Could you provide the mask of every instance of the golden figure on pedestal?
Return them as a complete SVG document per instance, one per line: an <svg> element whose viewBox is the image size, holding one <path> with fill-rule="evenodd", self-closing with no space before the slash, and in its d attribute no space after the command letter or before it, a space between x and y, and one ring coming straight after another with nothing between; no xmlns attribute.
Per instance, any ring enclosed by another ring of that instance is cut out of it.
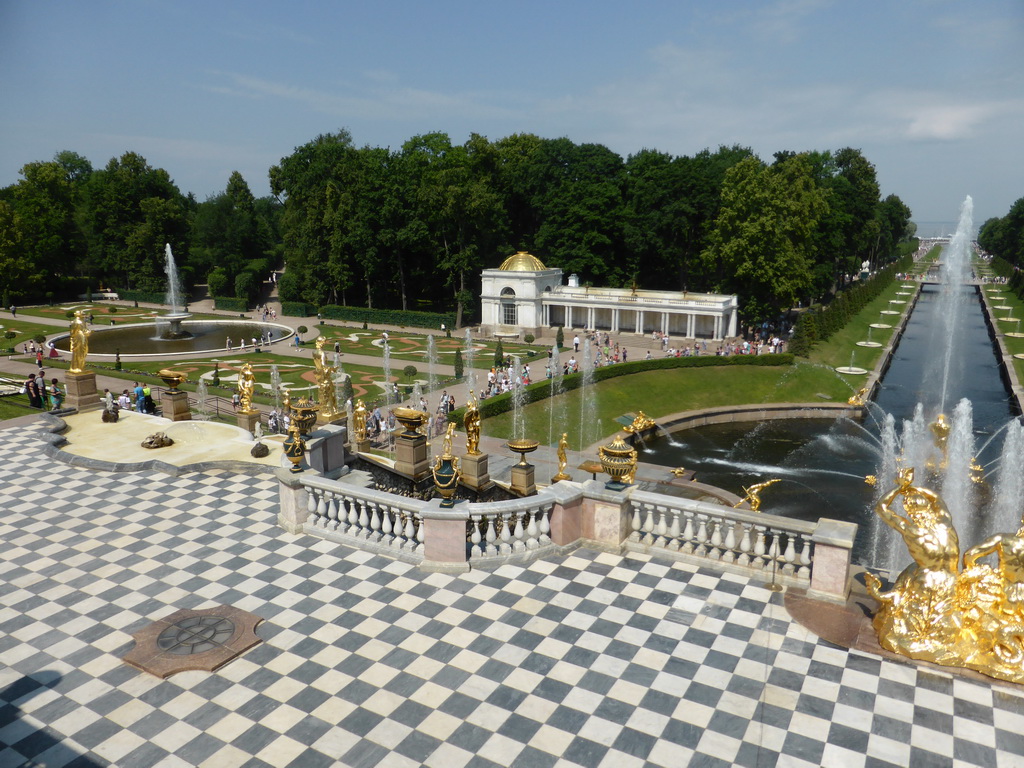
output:
<svg viewBox="0 0 1024 768"><path fill-rule="evenodd" d="M571 476L565 472L568 461L567 455L568 447L567 433L563 433L559 441L557 450L558 466L558 473L551 478L552 483L558 482L564 480L572 480Z"/></svg>
<svg viewBox="0 0 1024 768"><path fill-rule="evenodd" d="M69 336L71 358L70 373L82 373L85 369L85 364L88 352L88 338L91 332L81 310L76 310L70 326L70 338Z"/></svg>
<svg viewBox="0 0 1024 768"><path fill-rule="evenodd" d="M467 441L467 449L466 453L473 456L482 455L479 449L480 431L480 424L481 418L477 401L472 390L470 390L469 399L464 417L464 427L466 431Z"/></svg>
<svg viewBox="0 0 1024 768"><path fill-rule="evenodd" d="M247 362L243 364L240 370L237 388L240 402L239 408L239 412L245 414L255 413L256 409L253 406L253 399L255 392L255 375L251 364Z"/></svg>
<svg viewBox="0 0 1024 768"><path fill-rule="evenodd" d="M867 387L862 387L853 395L847 401L849 405L857 407L862 407L866 404L867 396Z"/></svg>
<svg viewBox="0 0 1024 768"><path fill-rule="evenodd" d="M899 575L891 590L882 592L880 579L867 572L866 583L869 593L880 604L873 623L882 647L907 656L949 666L964 667L1016 683L1024 683L1024 524L1015 534L997 534L965 551L961 571L959 539L950 515L940 497L931 490L913 485L914 468L903 468L897 472L897 487L883 496L876 505L876 513L902 536L914 562ZM997 568L977 561L992 553L998 557ZM897 509L896 500L902 501L902 513Z"/></svg>
<svg viewBox="0 0 1024 768"><path fill-rule="evenodd" d="M316 379L318 387L319 412L325 420L330 421L338 416L338 408L334 378L338 369L328 363L326 353L323 349L327 339L321 335L315 340L316 350L313 354L313 359Z"/></svg>
<svg viewBox="0 0 1024 768"><path fill-rule="evenodd" d="M366 441L367 410L361 398L356 403L353 413L352 424L353 437L357 443L362 443Z"/></svg>

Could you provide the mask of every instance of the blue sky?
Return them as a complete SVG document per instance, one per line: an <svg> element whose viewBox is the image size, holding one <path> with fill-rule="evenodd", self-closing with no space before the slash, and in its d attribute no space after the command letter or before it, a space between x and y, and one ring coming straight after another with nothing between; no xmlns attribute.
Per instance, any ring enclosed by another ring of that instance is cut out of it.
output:
<svg viewBox="0 0 1024 768"><path fill-rule="evenodd" d="M963 197L973 195L976 221L1003 215L1024 192L1024 6L1023 0L897 0L666 1L456 2L193 2L189 0L0 1L0 187L15 182L24 162L50 159L59 149L78 151L98 166L131 149L169 172L181 189L203 199L224 189L231 170L240 170L257 195L268 194L267 168L318 134L348 127L356 143L397 148L415 134L442 130L461 143L474 131L494 139L520 132L605 144L624 157L645 147L683 156L723 144L748 146L766 160L777 150L859 148L875 164L883 194L896 193L912 208L916 221L955 221Z"/></svg>

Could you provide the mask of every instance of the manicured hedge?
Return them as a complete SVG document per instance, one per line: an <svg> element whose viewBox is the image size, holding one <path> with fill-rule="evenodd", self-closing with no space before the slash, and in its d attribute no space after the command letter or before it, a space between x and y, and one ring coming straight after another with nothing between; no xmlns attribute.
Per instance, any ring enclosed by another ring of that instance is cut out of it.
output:
<svg viewBox="0 0 1024 768"><path fill-rule="evenodd" d="M789 353L776 354L719 356L709 355L690 357L669 357L615 364L594 369L594 381L599 382L622 376L650 371L704 367L751 366L787 366L793 364L794 356ZM482 401L479 406L481 417L487 418L511 411L513 406L512 393L508 392ZM536 402L550 397L551 386L547 378L533 383L525 388L525 404ZM583 384L583 375L579 373L562 376L562 392L574 390ZM449 420L461 424L465 408L458 408L449 413Z"/></svg>
<svg viewBox="0 0 1024 768"><path fill-rule="evenodd" d="M331 319L377 325L406 326L420 328L440 329L442 323L449 329L454 328L455 318L454 313L436 313L416 311L373 309L335 305L324 305L318 309L324 319Z"/></svg>
<svg viewBox="0 0 1024 768"><path fill-rule="evenodd" d="M118 289L118 293L119 299L127 301L136 301L150 303L164 304L166 301L166 294L162 293L128 289Z"/></svg>
<svg viewBox="0 0 1024 768"><path fill-rule="evenodd" d="M245 312L248 308L248 302L246 298L224 297L214 297L214 303L215 309L239 312Z"/></svg>
<svg viewBox="0 0 1024 768"><path fill-rule="evenodd" d="M317 309L315 305L299 301L281 301L282 315L297 317L305 317L312 316L317 314Z"/></svg>

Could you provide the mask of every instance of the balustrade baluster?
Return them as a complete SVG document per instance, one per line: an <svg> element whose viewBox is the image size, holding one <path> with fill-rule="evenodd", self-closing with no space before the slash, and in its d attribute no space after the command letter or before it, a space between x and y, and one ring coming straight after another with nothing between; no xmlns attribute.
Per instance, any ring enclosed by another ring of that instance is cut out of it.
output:
<svg viewBox="0 0 1024 768"><path fill-rule="evenodd" d="M425 527L422 518L416 517L415 523L416 525L415 544L412 551L422 551L425 540Z"/></svg>
<svg viewBox="0 0 1024 768"><path fill-rule="evenodd" d="M486 554L490 556L496 555L498 550L495 543L497 540L496 519L496 515L491 514L486 516L487 525L487 529L485 537L487 543Z"/></svg>
<svg viewBox="0 0 1024 768"><path fill-rule="evenodd" d="M684 529L682 535L683 543L681 549L682 552L688 554L693 552L694 548L695 533L694 528L694 516L690 511L685 511L686 520Z"/></svg>
<svg viewBox="0 0 1024 768"><path fill-rule="evenodd" d="M375 504L373 508L373 512L370 521L370 527L369 536L372 541L379 541L381 537L380 528L381 530L381 505Z"/></svg>
<svg viewBox="0 0 1024 768"><path fill-rule="evenodd" d="M783 557L784 561L783 570L784 573L791 575L795 572L795 565L797 558L795 543L795 535L790 533L787 537L788 540Z"/></svg>
<svg viewBox="0 0 1024 768"><path fill-rule="evenodd" d="M640 531L642 526L642 521L638 505L634 504L631 520L631 525L632 531L629 536L629 540L637 542L641 540L641 535Z"/></svg>
<svg viewBox="0 0 1024 768"><path fill-rule="evenodd" d="M668 533L668 526L666 517L668 513L667 509L663 507L658 507L657 511L659 514L658 522L655 528L655 532L657 536L655 543L657 546L664 547L666 544L666 537Z"/></svg>
<svg viewBox="0 0 1024 768"><path fill-rule="evenodd" d="M310 515L315 515L318 503L318 493L315 489L307 488L307 513Z"/></svg>
<svg viewBox="0 0 1024 768"><path fill-rule="evenodd" d="M315 512L317 519L323 524L325 521L327 509L327 505L325 499L326 495L325 491L318 494Z"/></svg>
<svg viewBox="0 0 1024 768"><path fill-rule="evenodd" d="M516 522L513 531L513 535L515 540L513 543L513 551L518 552L524 551L526 548L525 544L523 540L525 535L523 524L523 519L528 513L524 511L516 515Z"/></svg>
<svg viewBox="0 0 1024 768"><path fill-rule="evenodd" d="M539 527L537 521L537 515L543 513L538 509L534 509L529 511L529 522L526 528L526 545L527 549L534 550L539 547L538 535L539 533Z"/></svg>
<svg viewBox="0 0 1024 768"><path fill-rule="evenodd" d="M720 519L716 519L710 522L713 526L712 533L710 539L711 548L707 555L710 559L717 560L721 559L722 553L721 549L723 541L721 531L723 523Z"/></svg>
<svg viewBox="0 0 1024 768"><path fill-rule="evenodd" d="M383 513L383 518L381 524L382 541L387 545L390 545L394 538L393 531L394 531L392 518L393 510L390 506L384 508Z"/></svg>
<svg viewBox="0 0 1024 768"><path fill-rule="evenodd" d="M547 508L539 511L540 518L539 522L540 534L539 538L541 543L550 543L550 520L551 508Z"/></svg>
<svg viewBox="0 0 1024 768"><path fill-rule="evenodd" d="M499 549L502 554L507 554L511 552L511 543L512 535L510 529L514 516L510 513L501 513L502 527L500 537L501 543Z"/></svg>
<svg viewBox="0 0 1024 768"><path fill-rule="evenodd" d="M747 566L751 563L751 555L753 548L753 543L751 537L751 527L746 524L741 524L743 531L739 547L740 553L737 561L740 565Z"/></svg>
<svg viewBox="0 0 1024 768"><path fill-rule="evenodd" d="M644 522L642 528L644 532L642 540L645 544L651 544L653 541L652 533L655 527L655 513L654 508L650 505L644 503Z"/></svg>
<svg viewBox="0 0 1024 768"><path fill-rule="evenodd" d="M805 536L801 534L802 546L799 558L799 568L797 572L798 577L806 579L810 579L811 551L811 541Z"/></svg>
<svg viewBox="0 0 1024 768"><path fill-rule="evenodd" d="M724 549L722 557L723 562L734 563L736 556L736 541L735 532L736 524L731 521L723 521L726 526L726 534L724 542Z"/></svg>
<svg viewBox="0 0 1024 768"><path fill-rule="evenodd" d="M698 516L699 521L698 526L698 530L696 538L696 546L693 551L697 555L701 557L706 556L707 550L706 544L708 540L707 531L707 518L702 515Z"/></svg>
<svg viewBox="0 0 1024 768"><path fill-rule="evenodd" d="M680 510L672 509L667 511L671 518L668 530L668 540L667 545L669 549L678 550L680 546L679 538L681 533L680 528Z"/></svg>
<svg viewBox="0 0 1024 768"><path fill-rule="evenodd" d="M363 504L362 503L358 520L359 529L355 534L364 538L369 534L369 515L367 509L367 504ZM369 505L376 508L376 504L369 501Z"/></svg>
<svg viewBox="0 0 1024 768"><path fill-rule="evenodd" d="M471 556L478 556L482 555L482 550L481 546L482 538L480 527L482 520L482 516L478 514L473 514L470 518L471 534L470 532L471 552Z"/></svg>

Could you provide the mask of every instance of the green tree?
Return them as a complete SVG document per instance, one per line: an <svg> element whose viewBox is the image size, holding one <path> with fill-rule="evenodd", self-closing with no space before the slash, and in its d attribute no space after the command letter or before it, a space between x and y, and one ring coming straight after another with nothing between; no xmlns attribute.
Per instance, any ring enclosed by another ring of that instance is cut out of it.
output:
<svg viewBox="0 0 1024 768"><path fill-rule="evenodd" d="M504 354L502 340L499 338L496 344L494 354L494 367L501 367L504 363Z"/></svg>
<svg viewBox="0 0 1024 768"><path fill-rule="evenodd" d="M706 261L723 263L728 279L717 286L719 290L741 294L745 318L753 323L774 318L779 312L792 306L810 287L811 246L818 219L828 209L824 194L816 186L806 157L798 155L767 169L757 158L746 158L727 172L722 195L722 206L711 235L709 247L702 256Z"/></svg>
<svg viewBox="0 0 1024 768"><path fill-rule="evenodd" d="M456 348L454 359L454 371L456 379L462 379L464 374L464 363L461 349Z"/></svg>

